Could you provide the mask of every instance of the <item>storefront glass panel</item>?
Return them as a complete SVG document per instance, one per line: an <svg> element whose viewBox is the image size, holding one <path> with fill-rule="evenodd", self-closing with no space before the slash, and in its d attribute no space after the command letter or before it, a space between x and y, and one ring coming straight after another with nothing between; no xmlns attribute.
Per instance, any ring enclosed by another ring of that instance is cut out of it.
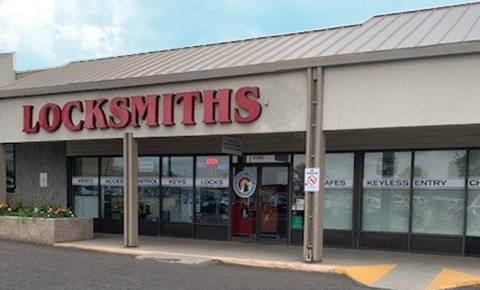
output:
<svg viewBox="0 0 480 290"><path fill-rule="evenodd" d="M6 173L7 191L9 192L13 192L15 188L15 148L13 144L7 144L5 145L6 163Z"/></svg>
<svg viewBox="0 0 480 290"><path fill-rule="evenodd" d="M407 233L409 229L409 218L410 200L411 166L412 152L373 152L375 153L365 153L363 187L362 230L366 231Z"/></svg>
<svg viewBox="0 0 480 290"><path fill-rule="evenodd" d="M194 164L193 157L163 157L162 160L162 209L161 216L162 222L192 222L193 218L193 170Z"/></svg>
<svg viewBox="0 0 480 290"><path fill-rule="evenodd" d="M326 179L325 177L324 218L324 229L350 230L352 226L353 198L353 181L354 159L354 153L326 153L325 169ZM292 229L303 229L303 221L305 200L304 199L304 175L306 158L304 154L296 154L293 158L293 173L292 184L293 188L292 195L292 212L291 225Z"/></svg>
<svg viewBox="0 0 480 290"><path fill-rule="evenodd" d="M289 170L287 166L264 166L261 173L262 177L260 191L260 232L261 238L280 241L286 239L287 230L288 200Z"/></svg>
<svg viewBox="0 0 480 290"><path fill-rule="evenodd" d="M196 223L213 224L217 224L228 225L229 197L229 184L230 158L227 156L209 156L205 157L196 157L196 208Z"/></svg>
<svg viewBox="0 0 480 290"><path fill-rule="evenodd" d="M123 157L106 157L101 159L101 173L100 184L102 192L103 204L103 218L112 219L121 219L123 214L123 165Z"/></svg>
<svg viewBox="0 0 480 290"><path fill-rule="evenodd" d="M304 205L305 205L304 188L304 174L306 165L305 164L306 159L305 154L295 154L293 157L293 165L292 188L292 204L291 227L293 229L303 229Z"/></svg>
<svg viewBox="0 0 480 290"><path fill-rule="evenodd" d="M466 150L449 150L447 151L416 151L414 159L414 175L413 186L414 190L413 205L413 214L412 229L413 233L453 235L463 235L464 208L466 161Z"/></svg>
<svg viewBox="0 0 480 290"><path fill-rule="evenodd" d="M347 230L352 230L353 199L353 182L354 160L354 153L327 153L325 161L325 186L324 205L324 229Z"/></svg>
<svg viewBox="0 0 480 290"><path fill-rule="evenodd" d="M159 178L160 174L159 157L138 157L138 180L139 216L139 220L152 221L159 221L160 211L160 182Z"/></svg>
<svg viewBox="0 0 480 290"><path fill-rule="evenodd" d="M72 188L73 192L74 214L77 216L82 217L99 218L99 193L98 180L99 182L98 173L98 158L74 158L73 165Z"/></svg>
<svg viewBox="0 0 480 290"><path fill-rule="evenodd" d="M467 236L480 237L480 150L469 150L469 166L468 189L468 194L467 217Z"/></svg>

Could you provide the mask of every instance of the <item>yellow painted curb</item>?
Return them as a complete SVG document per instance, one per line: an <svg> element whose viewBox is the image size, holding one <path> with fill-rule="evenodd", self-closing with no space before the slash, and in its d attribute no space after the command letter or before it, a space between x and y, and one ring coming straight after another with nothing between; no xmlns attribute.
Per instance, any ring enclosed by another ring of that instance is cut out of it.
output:
<svg viewBox="0 0 480 290"><path fill-rule="evenodd" d="M480 284L480 278L472 275L450 269L444 268L435 278L427 288L428 290L441 289L446 289L479 284Z"/></svg>
<svg viewBox="0 0 480 290"><path fill-rule="evenodd" d="M392 270L398 265L395 264L386 264L382 265L372 265L350 266L341 266L335 268L334 272L346 275L355 280L369 286L377 281L386 274Z"/></svg>

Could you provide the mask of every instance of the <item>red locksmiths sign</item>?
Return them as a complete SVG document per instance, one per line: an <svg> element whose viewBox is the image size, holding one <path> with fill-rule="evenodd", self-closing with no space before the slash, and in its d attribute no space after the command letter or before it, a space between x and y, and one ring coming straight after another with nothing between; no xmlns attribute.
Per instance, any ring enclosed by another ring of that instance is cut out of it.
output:
<svg viewBox="0 0 480 290"><path fill-rule="evenodd" d="M37 111L33 105L23 105L23 132L30 134L37 133L41 130L48 132L54 132L63 126L70 131L105 129L119 129L129 127L137 128L145 125L149 127L166 126L174 126L179 119L174 114L176 106L182 106L183 112L181 119L181 125L196 125L195 110L196 106L203 106L202 122L206 124L214 124L219 123L223 124L235 122L240 123L249 123L258 119L262 111L262 107L259 101L260 91L258 87L242 87L234 92L228 88L224 89L171 93L116 97L110 100L106 99L94 99L81 101L77 100L70 101L61 106L54 103L48 103L44 105ZM76 120L71 116L81 114L80 120ZM232 97L234 95L234 109L232 114Z"/></svg>

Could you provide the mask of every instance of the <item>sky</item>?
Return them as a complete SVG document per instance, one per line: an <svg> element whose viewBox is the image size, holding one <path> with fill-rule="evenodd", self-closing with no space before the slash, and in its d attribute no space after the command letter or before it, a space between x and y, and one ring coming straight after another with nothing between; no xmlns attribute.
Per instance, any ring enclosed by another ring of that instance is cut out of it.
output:
<svg viewBox="0 0 480 290"><path fill-rule="evenodd" d="M451 0L0 0L0 52L16 52L16 70L26 70L58 66L74 61L129 54L226 41L299 31L360 23L377 14L419 9L468 2Z"/></svg>

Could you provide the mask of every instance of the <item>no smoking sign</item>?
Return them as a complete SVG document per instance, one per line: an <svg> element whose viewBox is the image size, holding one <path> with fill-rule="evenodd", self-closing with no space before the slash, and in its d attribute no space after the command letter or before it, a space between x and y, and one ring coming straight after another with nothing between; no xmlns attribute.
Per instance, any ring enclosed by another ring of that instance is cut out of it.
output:
<svg viewBox="0 0 480 290"><path fill-rule="evenodd" d="M318 168L305 168L305 177L304 186L305 186L304 190L307 191L319 191L320 189L320 169Z"/></svg>

